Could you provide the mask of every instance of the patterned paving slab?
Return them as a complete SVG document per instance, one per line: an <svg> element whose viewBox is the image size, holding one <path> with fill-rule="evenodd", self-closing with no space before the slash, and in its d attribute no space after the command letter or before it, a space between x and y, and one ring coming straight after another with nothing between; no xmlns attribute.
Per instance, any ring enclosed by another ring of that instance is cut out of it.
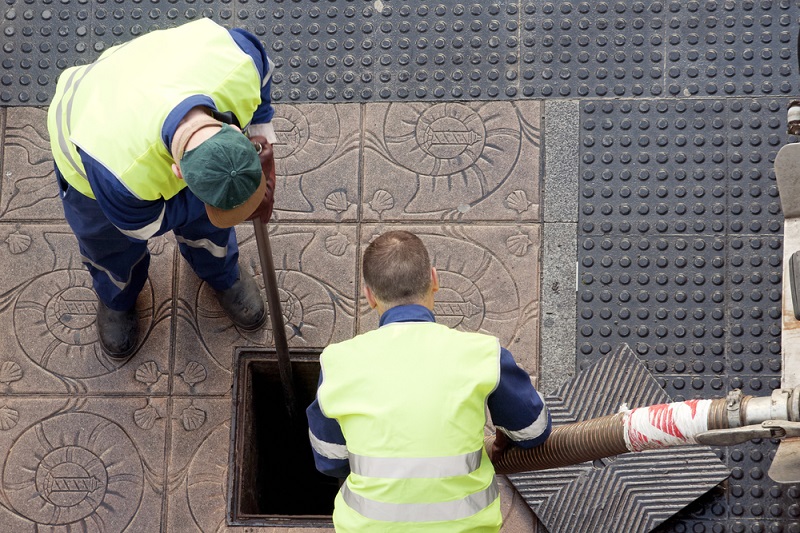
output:
<svg viewBox="0 0 800 533"><path fill-rule="evenodd" d="M171 447L169 451L169 467L167 491L168 518L165 531L192 531L215 532L225 528L228 472L228 453L230 438L231 399L180 398L176 397L172 399L173 418L171 424ZM187 414L182 418L175 417L178 412Z"/></svg>
<svg viewBox="0 0 800 533"><path fill-rule="evenodd" d="M0 78L0 105L43 105L50 101L59 72L73 65L89 63L110 47L155 29L171 27L205 16L229 27L242 26L260 37L277 66L273 96L277 101L300 102L475 100L504 100L531 97L679 97L785 95L798 94L797 63L792 57L800 8L792 0L725 2L630 0L607 2L526 0L516 3L421 3L404 0L352 1L340 5L289 3L278 0L226 0L200 4L187 0L154 1L147 4L80 0L63 0L57 4L7 0L1 12L0 29L4 38L0 59L5 73Z"/></svg>
<svg viewBox="0 0 800 533"><path fill-rule="evenodd" d="M2 477L0 508L0 527L3 531L28 532L46 530L64 532L79 529L86 531L158 531L160 527L165 463L164 453L166 425L164 416L147 416L148 409L166 414L166 399L144 400L131 398L30 398L3 401L0 441L5 457L0 469Z"/></svg>
<svg viewBox="0 0 800 533"><path fill-rule="evenodd" d="M453 220L534 221L540 218L540 198L541 102L505 102L426 104L377 104L369 106L365 124L363 204L363 221L383 220Z"/></svg>
<svg viewBox="0 0 800 533"><path fill-rule="evenodd" d="M0 321L4 330L13 333L0 338L0 352L9 374L6 385L8 394L48 393L53 394L75 393L144 394L151 392L166 392L167 381L143 382L134 365L121 363L105 356L98 343L95 329L96 299L88 272L81 264L76 240L66 225L53 226L33 224L17 225L1 224L0 231L6 245L3 261L4 275L0 284ZM170 296L172 292L173 246L166 244L159 250L159 239L151 243L152 266L151 275L137 304L142 333L136 362L150 361L161 369L168 368L170 330L171 324Z"/></svg>
<svg viewBox="0 0 800 533"><path fill-rule="evenodd" d="M53 186L55 178L53 170L53 162L49 146L49 137L46 126L46 110L37 108L25 107L14 107L6 109L5 141L0 141L3 157L0 167L3 176L0 189L0 217L5 221L22 220L49 220L62 222L64 218L63 209L58 198L58 188Z"/></svg>
<svg viewBox="0 0 800 533"><path fill-rule="evenodd" d="M358 201L360 177L359 162L361 137L362 109L356 105L332 105L310 104L305 106L282 105L277 107L273 122L278 140L274 147L277 177L275 220L290 220L294 221L319 220L330 222L355 222L358 215Z"/></svg>

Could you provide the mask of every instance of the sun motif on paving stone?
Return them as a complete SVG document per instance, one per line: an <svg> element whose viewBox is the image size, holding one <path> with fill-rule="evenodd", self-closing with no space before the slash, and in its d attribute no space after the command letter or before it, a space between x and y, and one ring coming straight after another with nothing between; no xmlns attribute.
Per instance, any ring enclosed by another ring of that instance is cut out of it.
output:
<svg viewBox="0 0 800 533"><path fill-rule="evenodd" d="M520 296L517 283L502 260L489 250L475 243L452 236L419 234L429 251L432 263L439 275L440 288L437 293L434 310L438 321L451 327L467 331L489 331L498 336L504 345L509 345L514 337L520 317Z"/></svg>
<svg viewBox="0 0 800 533"><path fill-rule="evenodd" d="M473 205L488 196L506 181L518 161L522 138L520 120L512 106L492 104L472 106L458 103L424 104L390 104L382 123L393 125L385 128L383 140L389 157L399 166L416 174L416 190L412 199L405 209L408 214L434 213L442 210L442 199L444 194L452 205Z"/></svg>
<svg viewBox="0 0 800 533"><path fill-rule="evenodd" d="M275 157L276 171L279 176L299 176L324 166L334 153L339 142L340 130L339 118L330 106L309 105L301 112L297 107L290 105L283 105L278 107L272 120L277 140L273 146Z"/></svg>
<svg viewBox="0 0 800 533"><path fill-rule="evenodd" d="M25 332L17 336L25 353L34 363L55 374L75 378L91 378L107 374L117 369L120 364L110 360L100 348L95 327L97 300L88 271L67 269L50 272L36 278L25 287L15 302L13 314L15 332ZM148 280L139 301L151 302L138 308L141 331L148 331L152 322L152 290Z"/></svg>
<svg viewBox="0 0 800 533"><path fill-rule="evenodd" d="M2 486L8 502L18 514L55 532L80 531L124 531L139 507L144 486L143 466L138 451L122 428L105 418L89 413L67 413L41 421L20 435L12 445L4 466Z"/></svg>

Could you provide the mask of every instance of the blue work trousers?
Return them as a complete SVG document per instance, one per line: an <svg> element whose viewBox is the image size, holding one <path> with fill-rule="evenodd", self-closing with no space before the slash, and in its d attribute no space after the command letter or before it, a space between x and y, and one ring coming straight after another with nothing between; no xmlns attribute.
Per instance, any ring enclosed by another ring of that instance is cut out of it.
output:
<svg viewBox="0 0 800 533"><path fill-rule="evenodd" d="M132 240L119 231L106 217L96 201L83 195L68 184L56 167L56 172L66 219L78 241L82 260L92 276L94 289L99 299L109 308L121 311L129 309L133 306L147 279L150 256L146 241ZM198 276L219 291L231 287L239 277L238 258L238 246L233 228L222 229L213 225L204 213L200 217L183 226L171 228L179 244L180 252Z"/></svg>

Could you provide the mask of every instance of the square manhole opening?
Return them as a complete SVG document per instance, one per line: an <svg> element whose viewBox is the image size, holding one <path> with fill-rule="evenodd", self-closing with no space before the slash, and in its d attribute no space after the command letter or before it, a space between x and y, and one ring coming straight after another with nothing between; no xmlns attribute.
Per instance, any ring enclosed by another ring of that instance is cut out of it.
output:
<svg viewBox="0 0 800 533"><path fill-rule="evenodd" d="M294 391L297 401L297 419L290 423L283 392L275 349L239 349L237 353L237 362L234 376L232 438L229 474L228 521L230 525L320 527L332 526L333 501L339 488L338 480L316 471L309 439L305 409L315 398L320 371L319 358L322 349L292 349L290 356L294 381Z"/></svg>

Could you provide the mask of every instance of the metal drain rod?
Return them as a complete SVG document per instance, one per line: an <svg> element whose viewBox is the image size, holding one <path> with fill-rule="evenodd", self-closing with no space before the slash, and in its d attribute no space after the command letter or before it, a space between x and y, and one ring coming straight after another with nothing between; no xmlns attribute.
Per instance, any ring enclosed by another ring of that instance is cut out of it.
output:
<svg viewBox="0 0 800 533"><path fill-rule="evenodd" d="M263 276L278 363L279 373L285 402L290 423L296 420L297 405L294 390L294 383L288 344L284 327L283 314L278 291L276 276L267 227L260 219L256 218L253 223L259 257Z"/></svg>

